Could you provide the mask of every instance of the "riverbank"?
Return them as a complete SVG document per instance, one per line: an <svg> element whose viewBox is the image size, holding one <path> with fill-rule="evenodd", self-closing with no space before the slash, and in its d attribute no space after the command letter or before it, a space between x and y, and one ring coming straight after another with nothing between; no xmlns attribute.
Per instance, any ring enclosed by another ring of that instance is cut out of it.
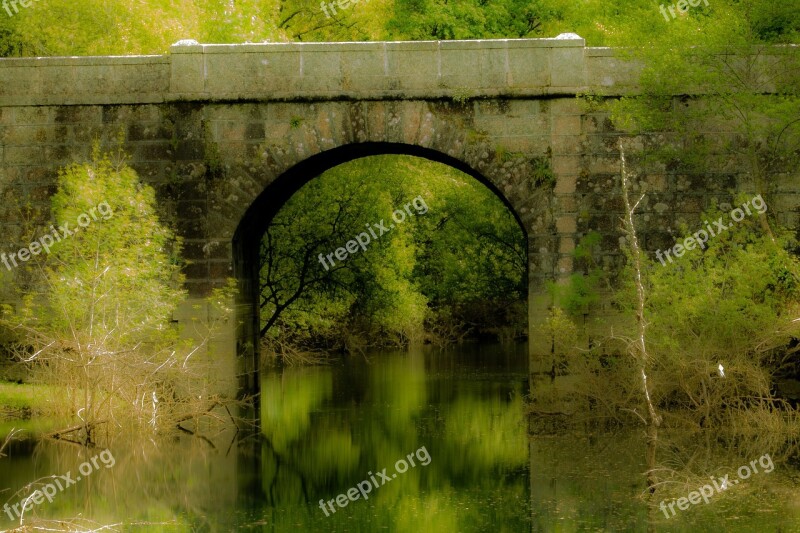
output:
<svg viewBox="0 0 800 533"><path fill-rule="evenodd" d="M24 384L9 382L0 382L0 421L7 420L28 420L34 418L55 416L55 407L56 391L54 387L45 385Z"/></svg>

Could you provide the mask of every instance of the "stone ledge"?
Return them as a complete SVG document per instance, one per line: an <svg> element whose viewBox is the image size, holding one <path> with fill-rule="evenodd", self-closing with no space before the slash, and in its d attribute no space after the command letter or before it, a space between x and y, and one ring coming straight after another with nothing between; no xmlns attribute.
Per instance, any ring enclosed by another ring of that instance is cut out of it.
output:
<svg viewBox="0 0 800 533"><path fill-rule="evenodd" d="M495 49L556 48L585 47L585 40L577 36L572 38L504 39L425 41L384 41L362 42L323 42L289 43L198 44L175 44L170 49L170 54L238 54L280 52L327 52L348 51L417 50L421 51Z"/></svg>
<svg viewBox="0 0 800 533"><path fill-rule="evenodd" d="M169 54L161 56L26 58L0 60L0 106L33 105L87 105L153 103L185 101L288 101L429 99L487 97L506 97L571 96L584 89L586 70L584 58L585 40L574 34L563 34L557 38L436 41L232 44L201 44L191 40L180 41L171 47Z"/></svg>
<svg viewBox="0 0 800 533"><path fill-rule="evenodd" d="M7 68L36 66L40 68L44 66L89 66L159 64L170 64L172 59L167 55L132 55L130 56L80 56L58 57L14 58L0 58L0 70Z"/></svg>

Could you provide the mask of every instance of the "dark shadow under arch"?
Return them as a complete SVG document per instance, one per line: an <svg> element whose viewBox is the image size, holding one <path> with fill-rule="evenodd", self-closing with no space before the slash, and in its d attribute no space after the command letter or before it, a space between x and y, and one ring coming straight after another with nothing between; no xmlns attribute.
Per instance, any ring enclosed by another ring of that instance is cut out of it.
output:
<svg viewBox="0 0 800 533"><path fill-rule="evenodd" d="M268 226L279 211L296 192L313 179L336 166L365 157L384 155L403 155L419 157L447 165L473 177L493 192L513 215L527 239L527 231L519 215L498 188L484 176L462 161L436 150L402 143L368 142L341 146L312 156L293 166L267 186L246 211L234 235L233 243L234 275L238 282L239 294L236 309L236 332L237 372L239 376L239 396L253 396L260 392L260 364L259 343L260 317L258 303L260 262L259 258L260 242Z"/></svg>

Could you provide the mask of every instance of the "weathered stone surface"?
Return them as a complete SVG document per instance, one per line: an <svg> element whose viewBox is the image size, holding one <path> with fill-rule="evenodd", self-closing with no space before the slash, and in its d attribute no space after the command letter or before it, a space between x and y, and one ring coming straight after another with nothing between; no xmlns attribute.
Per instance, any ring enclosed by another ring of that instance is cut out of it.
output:
<svg viewBox="0 0 800 533"><path fill-rule="evenodd" d="M641 66L620 60L611 49L587 49L581 37L566 35L556 39L381 43L313 43L222 45L180 44L166 56L21 59L0 60L0 218L3 249L20 249L20 206L30 204L41 225L48 224L49 204L59 166L86 159L96 138L109 147L122 135L123 146L142 179L156 188L162 218L185 239L187 289L196 300L235 276L244 289L254 284L246 275L264 225L296 190L320 173L351 158L392 152L425 157L458 167L490 186L514 212L529 237L530 323L540 322L550 304L544 283L565 278L582 267L571 255L582 237L591 230L602 234L596 261L613 276L625 262L620 247L619 135L605 114L585 109L574 96L581 91L613 95L633 93ZM638 217L643 245L651 251L672 246L681 220L694 225L711 201L732 202L730 191L743 181L741 165L723 150L736 139L723 119L707 124L709 154L703 170L691 169L679 158L662 165L631 157L637 191L646 190ZM797 174L775 176L770 210L793 229L800 223ZM632 141L646 148L689 142L660 133ZM238 319L247 321L252 303L244 293ZM241 355L249 349L246 328L235 337ZM177 318L185 322L195 315L185 308ZM545 350L532 333L531 351ZM248 358L242 373L258 367Z"/></svg>

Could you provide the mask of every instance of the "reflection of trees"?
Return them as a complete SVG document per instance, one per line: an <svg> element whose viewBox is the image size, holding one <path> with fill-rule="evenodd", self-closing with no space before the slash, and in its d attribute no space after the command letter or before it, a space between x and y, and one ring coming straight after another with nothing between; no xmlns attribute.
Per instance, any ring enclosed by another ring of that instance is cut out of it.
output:
<svg viewBox="0 0 800 533"><path fill-rule="evenodd" d="M333 390L333 377L330 368L303 368L265 376L262 391L262 413L264 441L262 448L262 485L270 505L297 504L305 503L325 485L341 482L357 463L360 449L353 443L348 430L324 421L312 421L312 413L321 409L324 403L332 398Z"/></svg>
<svg viewBox="0 0 800 533"><path fill-rule="evenodd" d="M263 434L275 447L279 453L284 452L290 444L298 440L308 432L311 425L311 412L320 408L324 402L331 398L333 389L332 375L329 369L317 368L308 368L284 372L282 375L274 374L267 375L263 378L261 407Z"/></svg>
<svg viewBox="0 0 800 533"><path fill-rule="evenodd" d="M233 437L231 431L215 436L216 450L200 439L182 436L176 439L144 440L128 435L111 443L109 448L115 460L111 468L99 461L99 467L77 481L80 465L101 452L99 448L88 449L51 440L38 441L33 450L15 449L14 462L1 467L2 486L12 485L11 490L2 493L1 505L7 501L12 504L29 495L44 484L53 482L53 476L60 476L70 472L76 484L58 492L52 502L46 501L25 513L25 531L99 530L103 524L138 524L139 530L158 531L208 531L220 509L232 508L236 502L236 454L223 455L217 451L226 449ZM0 527L11 526L4 514L0 519ZM169 523L161 529L158 525Z"/></svg>
<svg viewBox="0 0 800 533"><path fill-rule="evenodd" d="M444 435L445 451L442 455L448 457L450 471L457 473L463 483L471 485L487 477L487 472L508 471L525 466L528 460L527 440L524 435L526 429L523 413L523 392L521 383L515 383L511 394L506 394L506 399L500 396L508 387L504 384L493 384L488 392L484 386L483 394L459 394L451 404L442 408L446 426ZM496 475L490 478L497 479Z"/></svg>
<svg viewBox="0 0 800 533"><path fill-rule="evenodd" d="M333 369L285 369L281 375L265 376L262 410L265 442L262 448L262 484L269 506L280 507L280 512L272 513L277 528L311 520L336 520L337 516L372 524L377 520L388 520L395 531L465 530L477 524L492 525L490 519L517 524L528 520L527 455L527 440L522 407L522 382L500 385L489 380L464 384L464 380L435 381L436 396L443 398L441 406L433 407L427 386L424 356L420 353L384 356L368 367L367 388L359 398L334 410L327 408L324 416L314 415L333 399ZM406 473L372 493L368 503L360 501L328 518L312 509L321 497L328 501L365 478L368 471L393 473L395 462L425 445L432 459L429 465L409 469ZM485 500L493 501L487 512ZM509 505L508 500L519 501L519 505ZM436 435L436 441L425 436Z"/></svg>
<svg viewBox="0 0 800 533"><path fill-rule="evenodd" d="M327 427L309 432L310 438L281 453L275 449L269 440L265 439L262 448L262 482L268 505L304 504L315 501L314 497L319 493L326 493L325 487L352 486L345 483L352 477L350 473L357 470L360 447L354 443L349 432Z"/></svg>
<svg viewBox="0 0 800 533"><path fill-rule="evenodd" d="M781 451L772 452L764 440L756 450L730 446L712 433L667 432L659 436L658 455L666 460L662 467L673 469L671 483L658 485L654 498L648 502L642 476L647 467L644 453L646 442L641 432L626 431L594 434L579 433L533 438L531 447L532 481L531 500L535 531L546 530L557 522L566 531L629 531L634 525L644 531L649 526L659 531L663 528L678 531L793 531L800 518L800 508L792 500L796 495L796 473L779 462ZM708 504L693 505L668 519L658 507L660 500L670 502L710 482L709 477L730 474L734 480L736 468L768 452L774 460L775 469L772 473L755 475L724 494L715 493Z"/></svg>

